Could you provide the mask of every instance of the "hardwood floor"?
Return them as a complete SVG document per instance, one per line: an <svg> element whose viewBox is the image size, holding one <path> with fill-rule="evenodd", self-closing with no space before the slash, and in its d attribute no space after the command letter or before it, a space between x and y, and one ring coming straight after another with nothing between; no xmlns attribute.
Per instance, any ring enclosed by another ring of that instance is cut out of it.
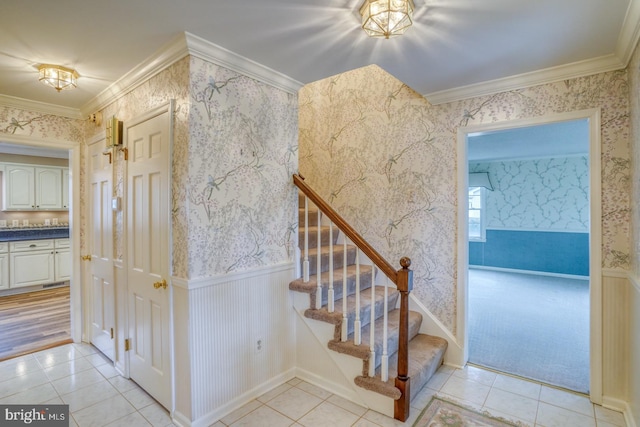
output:
<svg viewBox="0 0 640 427"><path fill-rule="evenodd" d="M70 334L70 299L69 286L53 288L21 294L0 297L0 361L17 356L66 343L72 342Z"/></svg>

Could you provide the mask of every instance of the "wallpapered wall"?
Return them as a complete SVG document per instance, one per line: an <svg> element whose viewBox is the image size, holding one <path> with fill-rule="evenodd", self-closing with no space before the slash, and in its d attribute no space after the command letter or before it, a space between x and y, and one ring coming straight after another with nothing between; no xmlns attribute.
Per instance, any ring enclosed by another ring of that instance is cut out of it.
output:
<svg viewBox="0 0 640 427"><path fill-rule="evenodd" d="M629 225L628 83L626 71L613 72L433 106L418 94L376 66L369 66L310 84L301 89L299 96L300 170L311 185L343 215L381 254L394 263L405 254L413 259L415 294L438 319L455 334L456 328L456 144L457 129L462 126L533 117L592 108L602 108L603 267L624 269L629 267L629 246L627 236Z"/></svg>
<svg viewBox="0 0 640 427"><path fill-rule="evenodd" d="M632 275L635 279L635 285L631 285L628 301L630 308L628 343L629 359L629 371L625 376L629 383L629 394L628 399L630 403L632 416L636 425L640 425L640 366L636 361L640 360L640 290L638 286L640 273L640 134L640 49L637 47L629 65L630 95L630 124L631 136L630 141L632 157L633 185L631 189L631 197L633 210L632 219L631 249L632 257Z"/></svg>
<svg viewBox="0 0 640 427"><path fill-rule="evenodd" d="M269 86L250 78L192 57L190 91L191 96L189 158L189 178L187 188L189 236L188 247L176 247L177 252L189 253L189 277L203 277L293 260L293 241L297 218L294 206L297 199L291 177L297 170L297 96Z"/></svg>
<svg viewBox="0 0 640 427"><path fill-rule="evenodd" d="M488 172L494 191L486 191L486 227L498 229L552 231L575 231L588 232L589 222L589 177L588 156L563 158L475 163L469 165L470 172Z"/></svg>

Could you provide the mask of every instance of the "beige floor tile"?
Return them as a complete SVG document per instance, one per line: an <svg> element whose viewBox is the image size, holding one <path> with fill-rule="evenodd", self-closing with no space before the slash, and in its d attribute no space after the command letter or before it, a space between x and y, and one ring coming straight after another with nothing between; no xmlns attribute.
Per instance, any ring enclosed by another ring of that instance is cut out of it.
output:
<svg viewBox="0 0 640 427"><path fill-rule="evenodd" d="M251 412L231 425L233 427L287 427L293 425L294 421L288 418L282 414L265 405L263 405Z"/></svg>
<svg viewBox="0 0 640 427"><path fill-rule="evenodd" d="M268 406L293 420L299 419L321 403L323 400L300 389L294 387L277 396L266 404Z"/></svg>
<svg viewBox="0 0 640 427"><path fill-rule="evenodd" d="M533 399L517 394L495 388L490 391L485 403L484 408L490 411L495 410L524 420L531 424L535 423L539 401L537 399Z"/></svg>
<svg viewBox="0 0 640 427"><path fill-rule="evenodd" d="M299 420L298 423L306 427L349 427L356 422L360 417L350 412L326 401L319 405Z"/></svg>
<svg viewBox="0 0 640 427"><path fill-rule="evenodd" d="M596 425L595 418L587 416L571 410L555 406L544 402L539 402L538 414L536 420L536 425L542 427L595 427Z"/></svg>

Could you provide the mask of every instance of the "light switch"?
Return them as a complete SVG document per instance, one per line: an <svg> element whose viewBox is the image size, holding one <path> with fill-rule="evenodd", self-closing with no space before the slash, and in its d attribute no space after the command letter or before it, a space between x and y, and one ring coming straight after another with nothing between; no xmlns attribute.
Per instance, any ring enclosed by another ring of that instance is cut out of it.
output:
<svg viewBox="0 0 640 427"><path fill-rule="evenodd" d="M116 196L112 198L112 210L117 211L119 211L121 207L121 198Z"/></svg>

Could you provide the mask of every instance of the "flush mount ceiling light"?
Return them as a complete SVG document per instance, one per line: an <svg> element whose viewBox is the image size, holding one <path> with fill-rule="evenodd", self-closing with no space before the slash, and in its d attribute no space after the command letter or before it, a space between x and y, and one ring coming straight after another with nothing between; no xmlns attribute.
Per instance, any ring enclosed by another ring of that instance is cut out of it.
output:
<svg viewBox="0 0 640 427"><path fill-rule="evenodd" d="M413 0L365 0L360 9L360 13L362 16L362 27L367 34L372 37L383 37L387 39L394 36L403 34L412 24L412 16L414 9L414 5Z"/></svg>
<svg viewBox="0 0 640 427"><path fill-rule="evenodd" d="M58 65L43 64L38 67L39 73L39 81L54 88L59 92L66 89L75 88L77 84L78 73L74 70Z"/></svg>

